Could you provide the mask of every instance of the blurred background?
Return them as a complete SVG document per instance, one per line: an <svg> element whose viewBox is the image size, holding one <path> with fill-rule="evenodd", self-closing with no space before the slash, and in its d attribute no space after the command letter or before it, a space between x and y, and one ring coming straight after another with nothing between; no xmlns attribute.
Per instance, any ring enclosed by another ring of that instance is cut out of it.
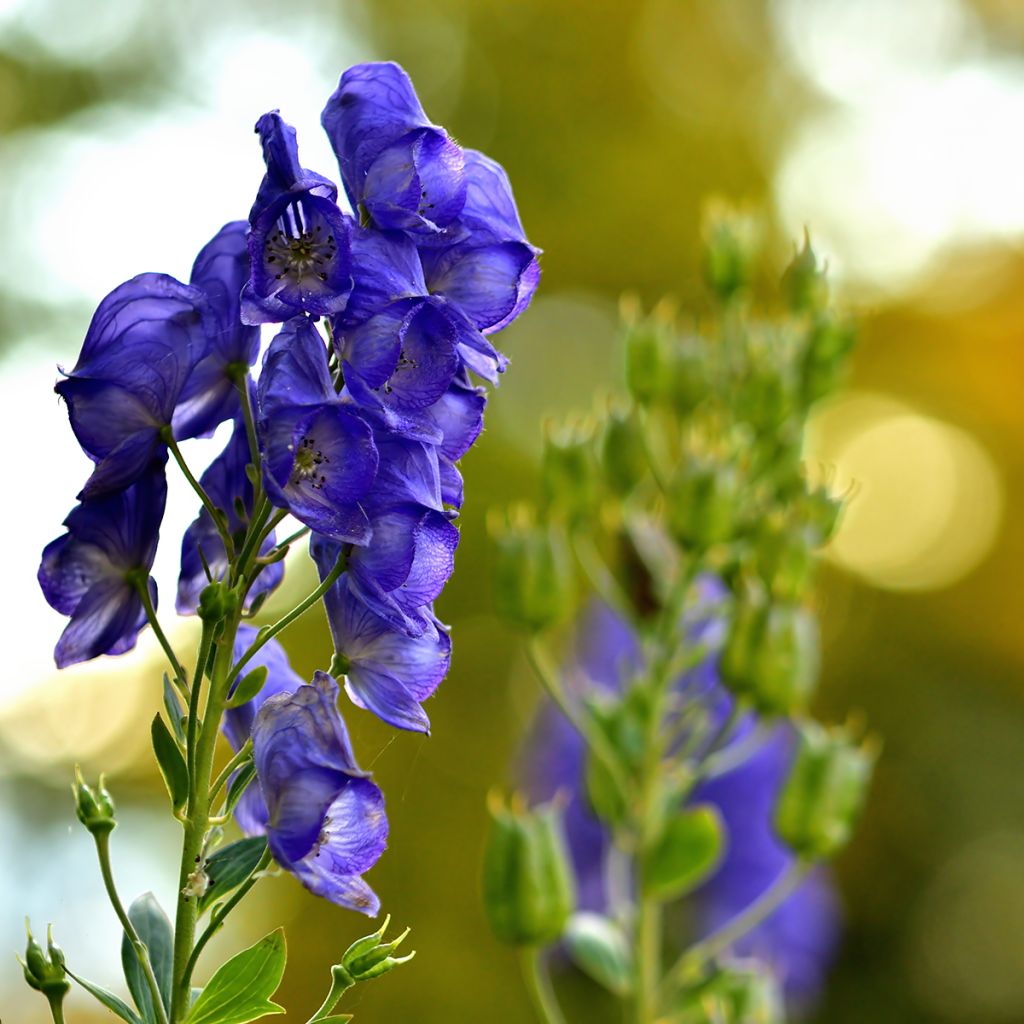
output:
<svg viewBox="0 0 1024 1024"><path fill-rule="evenodd" d="M396 735L354 709L347 716L364 766L373 768L388 795L392 846L369 878L421 954L410 967L359 992L359 1021L529 1021L515 958L490 938L477 900L487 787L509 781L509 766L537 696L514 637L493 619L484 513L489 505L533 495L542 417L587 407L618 384L617 297L632 288L649 304L668 294L700 313L699 224L703 199L712 192L766 208L778 229L772 243L781 270L805 224L830 264L836 297L864 323L849 389L817 414L807 456L857 489L819 592L826 648L820 711L835 719L856 708L886 740L865 824L837 868L846 914L844 946L817 1021L1000 1024L1024 1021L1024 770L1024 535L1012 525L1024 502L1024 6L1015 0L526 0L512 4L395 0L351 2L0 0L0 427L5 551L0 702L0 951L23 947L22 915L51 922L76 971L120 991L117 921L101 897L90 837L74 822L67 788L73 764L108 773L122 816L112 847L123 894L153 889L166 907L173 899L178 827L167 817L145 725L158 705L159 658L148 634L133 655L54 674L50 652L63 624L34 586L39 550L55 535L87 471L51 389L57 363L73 365L93 307L112 286L145 269L187 277L194 254L224 221L245 216L263 170L252 123L273 106L298 127L303 164L334 177L336 168L317 118L342 69L362 59L396 58L411 72L430 117L508 168L531 240L545 249L543 284L531 310L499 342L513 363L489 410L488 431L463 466L468 484L458 568L439 609L455 633L454 669L430 708L433 738ZM321 1002L330 965L366 922L315 899L284 877L264 883L214 944L224 955L286 918L291 959L279 1000L300 1020ZM0 955L0 1014L5 1022L43 1021L45 1007L6 952ZM169 622L180 532L196 512L182 489L173 491L158 568ZM320 617L311 613L284 638L301 673L326 664L328 638ZM307 590L306 569L296 569L269 615ZM70 1020L109 1020L78 997ZM171 633L183 649L195 639L194 623L177 622ZM196 444L190 459L201 467L220 440ZM577 983L580 1009L592 995Z"/></svg>

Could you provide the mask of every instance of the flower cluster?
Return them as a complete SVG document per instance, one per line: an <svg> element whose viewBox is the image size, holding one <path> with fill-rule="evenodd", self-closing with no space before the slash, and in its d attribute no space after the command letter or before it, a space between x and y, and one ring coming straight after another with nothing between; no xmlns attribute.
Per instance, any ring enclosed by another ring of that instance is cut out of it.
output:
<svg viewBox="0 0 1024 1024"><path fill-rule="evenodd" d="M118 287L98 306L77 364L58 383L76 438L95 465L61 536L44 551L38 577L48 602L71 619L55 650L59 667L130 649L158 604L152 569L165 501L165 465L172 456L203 498L203 509L184 535L176 605L181 614L204 613L201 596L212 582L231 588L241 613L252 614L284 575L275 529L289 513L308 534L336 647L332 676L342 677L351 701L400 729L429 730L423 706L449 668L450 639L432 606L452 572L464 486L457 464L481 433L486 394L473 376L495 383L507 363L490 338L526 309L539 280L538 250L526 240L506 173L485 155L461 147L426 117L407 74L394 63L371 63L345 71L322 116L351 209L340 207L337 185L300 164L295 131L273 110L256 122L266 167L247 221L231 221L200 251L188 285L164 274L143 274ZM322 672L308 685L277 663L257 708L232 714L225 728L239 746L252 736L258 785L241 805L240 818L247 831L266 831L272 854L310 888L346 905L376 911L376 899L358 877L382 851L387 829L380 792L357 767L335 704L337 684ZM234 425L225 449L196 482L183 459L178 442L210 434L225 421ZM263 324L280 324L255 375ZM255 664L283 661L283 652L262 645ZM242 645L236 660L253 660Z"/></svg>

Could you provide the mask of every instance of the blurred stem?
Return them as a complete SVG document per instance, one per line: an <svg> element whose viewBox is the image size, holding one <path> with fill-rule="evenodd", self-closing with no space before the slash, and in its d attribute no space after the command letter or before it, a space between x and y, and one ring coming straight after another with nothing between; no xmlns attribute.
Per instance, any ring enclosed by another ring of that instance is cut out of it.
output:
<svg viewBox="0 0 1024 1024"><path fill-rule="evenodd" d="M111 868L109 848L110 832L94 833L95 841L103 882L111 904L122 927L137 956L150 992L157 1024L167 1024L167 1018L158 984L151 963L147 946L141 939L124 909L116 889Z"/></svg>
<svg viewBox="0 0 1024 1024"><path fill-rule="evenodd" d="M547 1024L566 1024L566 1020L557 1001L546 966L543 961L541 946L528 946L521 951L521 960L524 979L539 1019Z"/></svg>
<svg viewBox="0 0 1024 1024"><path fill-rule="evenodd" d="M167 445L179 468L201 501L217 529L225 548L229 561L234 559L234 547L233 540L227 528L224 515L213 503L202 486L192 473L187 464L169 426L160 431L160 437Z"/></svg>
<svg viewBox="0 0 1024 1024"><path fill-rule="evenodd" d="M771 736L772 730L766 723L759 721L746 737L707 755L699 770L699 779L706 780L717 778L734 770L756 754Z"/></svg>
<svg viewBox="0 0 1024 1024"><path fill-rule="evenodd" d="M634 931L634 954L636 970L634 1017L636 1024L651 1024L657 1017L658 994L661 978L661 928L662 922L661 907L658 901L640 893Z"/></svg>
<svg viewBox="0 0 1024 1024"><path fill-rule="evenodd" d="M577 531L572 534L570 538L572 549L580 566L591 585L604 602L631 624L635 624L636 618L632 605L605 561L591 537Z"/></svg>
<svg viewBox="0 0 1024 1024"><path fill-rule="evenodd" d="M813 867L813 863L798 858L785 868L768 888L744 910L719 928L683 952L666 976L665 985L683 984L706 963L716 958L763 922L788 899Z"/></svg>

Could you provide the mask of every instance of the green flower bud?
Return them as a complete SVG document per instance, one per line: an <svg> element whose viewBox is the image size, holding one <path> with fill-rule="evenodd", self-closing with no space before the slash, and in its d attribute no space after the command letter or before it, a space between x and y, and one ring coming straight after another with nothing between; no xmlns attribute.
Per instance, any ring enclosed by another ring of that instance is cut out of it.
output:
<svg viewBox="0 0 1024 1024"><path fill-rule="evenodd" d="M784 1005L779 985L770 971L755 963L736 962L722 969L700 993L694 1001L698 1004L681 1019L689 1024L785 1024Z"/></svg>
<svg viewBox="0 0 1024 1024"><path fill-rule="evenodd" d="M850 323L842 321L831 315L822 315L811 327L807 337L802 369L802 394L804 405L808 407L836 389L842 379L848 357L855 341L855 330Z"/></svg>
<svg viewBox="0 0 1024 1024"><path fill-rule="evenodd" d="M21 962L26 983L32 988L43 993L52 1001L61 1001L71 986L66 977L64 955L62 950L53 943L52 928L47 929L47 949L44 951L34 938L31 932L28 919L26 918L27 943L24 958Z"/></svg>
<svg viewBox="0 0 1024 1024"><path fill-rule="evenodd" d="M794 602L800 600L807 592L811 584L817 563L815 551L819 544L818 531L808 526L796 527L773 521L765 524L757 543L757 565L762 581L776 600Z"/></svg>
<svg viewBox="0 0 1024 1024"><path fill-rule="evenodd" d="M703 402L709 393L710 370L708 363L708 345L703 338L693 336L680 339L669 349L668 360L669 398L674 409L682 417L686 417Z"/></svg>
<svg viewBox="0 0 1024 1024"><path fill-rule="evenodd" d="M733 209L720 202L713 202L705 212L703 233L704 247L704 276L711 290L720 300L727 301L750 283L757 255L760 248L760 225L756 218Z"/></svg>
<svg viewBox="0 0 1024 1024"><path fill-rule="evenodd" d="M846 729L827 729L814 721L800 724L797 753L776 807L775 826L780 838L799 856L810 859L821 859L833 856L847 843L864 804L878 752L875 743L855 743Z"/></svg>
<svg viewBox="0 0 1024 1024"><path fill-rule="evenodd" d="M665 397L667 386L671 378L671 327L650 317L627 326L625 337L626 368L626 382L628 390L636 402L643 406L654 404Z"/></svg>
<svg viewBox="0 0 1024 1024"><path fill-rule="evenodd" d="M619 925L610 919L599 914L588 912L580 912L572 915L564 935L566 948L573 962L586 974L609 991L622 998L630 994L633 977L632 959L628 943Z"/></svg>
<svg viewBox="0 0 1024 1024"><path fill-rule="evenodd" d="M342 958L341 964L332 968L332 973L337 972L342 980L350 979L354 983L371 980L391 971L398 966L411 960L415 955L415 950L404 956L394 956L396 950L410 932L408 928L395 939L388 942L383 941L383 936L390 922L389 914L379 930L368 936L356 940L346 951Z"/></svg>
<svg viewBox="0 0 1024 1024"><path fill-rule="evenodd" d="M824 309L828 301L829 289L824 266L819 266L817 258L810 244L809 232L805 229L802 247L796 253L784 273L781 281L783 293L791 310L797 313L814 312Z"/></svg>
<svg viewBox="0 0 1024 1024"><path fill-rule="evenodd" d="M223 583L219 581L214 581L207 585L201 593L197 612L201 620L205 622L218 622L222 620L233 610L235 597L231 590Z"/></svg>
<svg viewBox="0 0 1024 1024"><path fill-rule="evenodd" d="M559 429L549 429L545 439L541 463L541 481L545 507L553 513L562 515L570 525L577 525L593 517L599 494L598 468L593 445L593 423L584 423Z"/></svg>
<svg viewBox="0 0 1024 1024"><path fill-rule="evenodd" d="M642 435L642 427L634 411L611 409L607 417L601 442L601 463L606 483L614 495L621 497L628 496L648 472L648 463Z"/></svg>
<svg viewBox="0 0 1024 1024"><path fill-rule="evenodd" d="M105 787L105 776L101 774L97 788L93 789L86 784L79 768L75 768L75 782L71 785L76 805L76 813L79 819L93 835L100 835L112 831L116 825L114 801Z"/></svg>
<svg viewBox="0 0 1024 1024"><path fill-rule="evenodd" d="M513 945L541 945L552 942L561 935L575 906L575 883L565 841L560 808L552 803L529 810L516 798L509 806L493 793L488 805L493 821L484 860L483 890L485 911L492 929L500 940Z"/></svg>
<svg viewBox="0 0 1024 1024"><path fill-rule="evenodd" d="M686 457L671 485L670 504L668 512L670 529L686 545L701 552L716 544L733 539L739 531L744 490L742 476L734 463L708 456L691 454Z"/></svg>
<svg viewBox="0 0 1024 1024"><path fill-rule="evenodd" d="M823 544L832 538L838 526L845 504L845 499L832 494L826 486L815 488L807 488L800 503L802 515L809 527L817 537L819 544Z"/></svg>
<svg viewBox="0 0 1024 1024"><path fill-rule="evenodd" d="M573 570L564 539L553 526L536 522L531 511L524 507L518 507L506 519L492 518L489 524L496 543L495 599L498 612L513 623L532 631L539 631L552 626L571 612L575 598Z"/></svg>

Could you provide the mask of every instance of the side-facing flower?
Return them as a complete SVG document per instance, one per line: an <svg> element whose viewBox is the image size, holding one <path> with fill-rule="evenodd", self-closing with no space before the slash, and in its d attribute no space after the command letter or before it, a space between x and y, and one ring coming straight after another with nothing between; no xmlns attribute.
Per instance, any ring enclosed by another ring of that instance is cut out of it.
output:
<svg viewBox="0 0 1024 1024"><path fill-rule="evenodd" d="M245 469L251 462L251 453L245 424L240 418L225 448L201 476L200 483L214 505L225 513L229 532L240 547L253 510L253 487ZM228 569L228 557L219 531L208 511L204 507L187 529L182 540L181 565L175 606L179 614L190 614L196 611L201 593L207 584L207 568L215 579L222 579ZM276 588L283 578L284 568L282 562L274 562L263 567L246 596L246 606ZM271 531L261 546L260 554L267 554L276 544L275 532Z"/></svg>
<svg viewBox="0 0 1024 1024"><path fill-rule="evenodd" d="M326 347L314 325L305 318L297 318L286 325L270 345L260 378L258 396L260 441L263 451L263 474L268 497L277 507L285 508L312 529L335 540L350 543L365 543L371 537L368 518L360 503L366 497L377 473L378 455L369 424L339 399L330 376Z"/></svg>
<svg viewBox="0 0 1024 1024"><path fill-rule="evenodd" d="M211 432L222 422L235 418L240 412L238 383L258 356L260 338L259 327L244 325L240 318L240 292L251 274L247 243L248 225L245 221L234 221L225 225L199 253L192 268L191 283L206 295L211 310L213 330L207 354L193 367L180 396L173 420L175 436L181 438L205 435Z"/></svg>
<svg viewBox="0 0 1024 1024"><path fill-rule="evenodd" d="M343 720L337 709L338 685L330 676L318 671L312 683L267 698L256 715L252 735L257 779L268 810L266 833L270 850L279 864L297 877L308 890L341 905L375 917L380 900L361 876L376 863L386 846L388 828L382 792L357 766Z"/></svg>
<svg viewBox="0 0 1024 1024"><path fill-rule="evenodd" d="M441 128L429 122L406 72L395 63L366 63L346 70L320 118L337 156L343 182L353 208L362 207L378 228L430 233L450 223L461 211L466 195L462 151Z"/></svg>
<svg viewBox="0 0 1024 1024"><path fill-rule="evenodd" d="M295 129L285 123L276 110L261 116L255 128L261 139L267 171L249 216L251 230L248 241L252 273L242 292L242 320L249 324L281 322L307 312L315 317L336 313L345 308L352 286L349 240L351 221L336 205L337 188L327 179L299 166Z"/></svg>
<svg viewBox="0 0 1024 1024"><path fill-rule="evenodd" d="M214 324L204 292L163 274L143 274L119 286L103 300L94 315L75 368L54 386L57 393L66 400L74 435L96 466L79 497L94 498L123 488L139 478L162 447L161 431L171 426L179 399L193 367L205 354Z"/></svg>
<svg viewBox="0 0 1024 1024"><path fill-rule="evenodd" d="M43 552L38 579L47 602L59 612L71 618L56 646L55 659L59 669L104 654L118 655L132 648L147 619L139 588L146 586L155 607L157 586L150 576L166 501L166 484L163 465L158 459L133 485L117 493L82 501L66 518L67 533L50 543Z"/></svg>

